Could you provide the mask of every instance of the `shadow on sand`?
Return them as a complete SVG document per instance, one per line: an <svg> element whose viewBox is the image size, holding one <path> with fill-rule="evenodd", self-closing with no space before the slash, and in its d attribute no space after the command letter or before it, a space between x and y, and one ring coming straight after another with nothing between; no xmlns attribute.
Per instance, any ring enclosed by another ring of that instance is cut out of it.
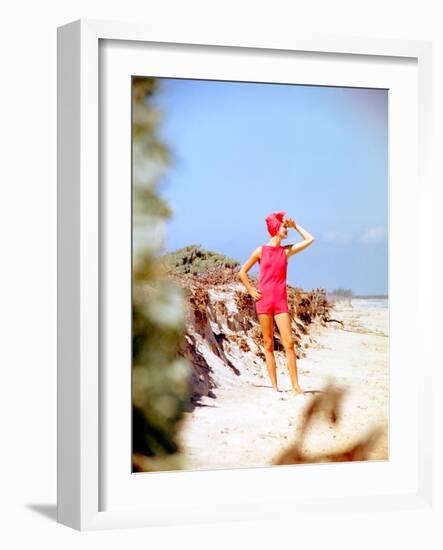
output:
<svg viewBox="0 0 443 550"><path fill-rule="evenodd" d="M302 392L305 394L310 394L314 395L316 394L323 393L323 390L306 389ZM252 384L252 386L261 388L265 388L272 389L271 385ZM284 393L289 393L293 390L289 389L285 389L283 390L279 390L279 392Z"/></svg>

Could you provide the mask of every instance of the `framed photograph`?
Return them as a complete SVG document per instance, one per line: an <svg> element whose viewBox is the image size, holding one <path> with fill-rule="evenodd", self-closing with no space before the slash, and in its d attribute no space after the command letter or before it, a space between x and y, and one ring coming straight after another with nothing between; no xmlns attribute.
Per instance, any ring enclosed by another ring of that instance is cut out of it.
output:
<svg viewBox="0 0 443 550"><path fill-rule="evenodd" d="M224 34L213 38L135 24L81 19L58 28L58 522L80 530L285 517L296 513L397 510L407 508L432 510L431 401L427 390L434 380L431 333L420 320L432 317L431 170L431 42L320 35L257 37L252 29L240 39Z"/></svg>

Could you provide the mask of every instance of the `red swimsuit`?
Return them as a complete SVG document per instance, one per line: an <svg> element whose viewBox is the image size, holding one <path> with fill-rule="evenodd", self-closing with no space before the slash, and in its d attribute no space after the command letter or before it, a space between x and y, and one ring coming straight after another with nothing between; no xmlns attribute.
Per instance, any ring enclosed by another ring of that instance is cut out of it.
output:
<svg viewBox="0 0 443 550"><path fill-rule="evenodd" d="M258 287L262 294L260 298L255 302L257 314L266 313L276 313L289 312L287 300L286 280L288 259L285 247L277 246L262 245L261 260L259 260L260 268Z"/></svg>

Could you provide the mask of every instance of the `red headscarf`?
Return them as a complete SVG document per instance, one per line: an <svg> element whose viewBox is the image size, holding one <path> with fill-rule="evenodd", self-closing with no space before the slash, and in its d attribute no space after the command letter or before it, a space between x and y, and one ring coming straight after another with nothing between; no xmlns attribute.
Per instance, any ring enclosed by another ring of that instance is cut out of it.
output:
<svg viewBox="0 0 443 550"><path fill-rule="evenodd" d="M280 228L280 226L283 220L283 218L286 213L285 211L281 211L279 212L273 213L267 216L265 220L267 225L268 231L269 232L271 236L273 236L277 234Z"/></svg>

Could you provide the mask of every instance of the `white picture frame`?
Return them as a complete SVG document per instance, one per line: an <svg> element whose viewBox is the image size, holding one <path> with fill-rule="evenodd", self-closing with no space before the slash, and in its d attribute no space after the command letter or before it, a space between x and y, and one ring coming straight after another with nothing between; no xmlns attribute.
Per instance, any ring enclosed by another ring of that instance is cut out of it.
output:
<svg viewBox="0 0 443 550"><path fill-rule="evenodd" d="M309 513L333 508L335 512L411 509L432 510L433 483L431 433L432 406L427 389L435 381L436 372L432 372L432 336L418 327L422 359L413 384L405 382L404 391L417 405L410 408L411 422L417 429L413 437L417 455L396 465L395 457L388 466L374 464L362 474L358 464L334 465L333 477L329 475L328 465L309 466L304 472L308 479L315 472L326 491L306 488L303 494L293 498L284 490L298 467L195 472L175 472L141 475L122 474L118 461L104 462L110 450L118 454L115 440L110 442L104 425L108 412L102 401L111 400L118 410L128 400L127 384L118 396L119 380L115 367L110 367L109 383L103 384L104 367L100 351L102 326L100 312L101 302L108 300L111 281L101 287L101 278L108 263L103 261L103 232L110 231L110 225L100 225L100 216L104 208L116 213L120 196L110 193L104 204L103 182L100 178L100 158L102 146L100 130L100 64L116 67L107 73L110 78L131 74L132 49L155 45L157 64L168 61L160 55L162 45L204 53L206 67L211 67L215 78L217 70L211 61L215 48L222 48L234 59L260 52L264 55L281 56L283 66L290 54L309 54L311 60L321 55L325 67L335 59L343 60L343 77L337 78L336 85L360 85L351 76L352 65L362 63L367 68L367 86L377 85L378 60L388 61L390 69L379 75L380 84L400 64L409 67L397 81L411 87L403 93L414 104L417 132L397 151L391 149L392 156L408 150L411 154L403 165L393 162L394 181L404 178L405 190L401 205L391 201L399 195L391 195L390 219L394 221L398 267L410 257L417 269L402 278L394 263L390 284L397 285L397 307L391 316L391 328L400 327L390 336L396 341L411 334L401 323L401 299L407 283L413 284L411 300L413 311L425 318L432 318L432 243L421 237L432 231L431 122L431 90L432 44L427 41L392 40L345 36L302 35L267 38L254 36L252 29L242 37L221 36L188 36L185 30L168 31L156 25L151 27L132 23L78 20L58 28L58 448L58 522L82 530L263 518L266 503L286 502L288 509ZM212 505L205 498L200 502L186 502L184 496L197 486L203 491L211 483L220 489ZM358 486L360 478L374 475L395 480L386 492ZM115 248L114 259L126 257L130 269L130 243L121 238ZM113 161L125 180L128 173L128 152L127 148ZM394 361L404 361L411 373L418 344L411 343L411 358L394 354ZM203 67L191 61L183 66L183 75L196 78ZM116 438L121 436L125 446L129 427L125 421L115 423ZM140 505L140 499L146 490L156 495L155 504ZM413 207L417 217L409 222L410 232L402 237L401 232ZM177 501L174 508L160 495L177 491ZM281 517L285 513L283 508L272 505L266 516ZM115 44L114 54L101 52L102 45ZM111 496L109 505L103 505L103 485ZM241 493L222 493L225 486L235 486ZM118 134L123 141L128 136L120 124ZM113 339L124 356L125 348ZM124 271L118 275L120 284L126 275ZM108 97L110 101L120 101L116 95ZM258 480L261 485L260 492L254 490ZM111 142L109 152L120 142ZM104 77L104 86L112 82ZM423 242L420 247L406 247Z"/></svg>

